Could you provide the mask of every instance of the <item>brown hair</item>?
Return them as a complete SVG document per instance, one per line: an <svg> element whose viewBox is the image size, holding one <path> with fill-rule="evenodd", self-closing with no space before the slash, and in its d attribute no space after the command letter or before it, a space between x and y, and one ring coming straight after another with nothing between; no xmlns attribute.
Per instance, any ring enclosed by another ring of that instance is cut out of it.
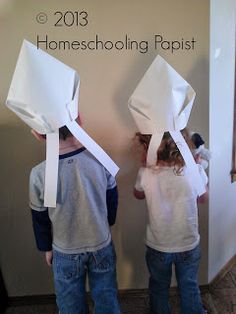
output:
<svg viewBox="0 0 236 314"><path fill-rule="evenodd" d="M59 128L59 139L66 140L67 137L73 136L72 134L66 126L62 126L64 127ZM41 136L45 139L46 139L46 134L42 134Z"/></svg>
<svg viewBox="0 0 236 314"><path fill-rule="evenodd" d="M161 143L157 151L157 160L156 164L157 166L159 161L163 161L175 167L174 168L176 173L179 174L185 164L184 160L177 146L171 136L169 132L165 132L162 139ZM136 132L135 137L138 141L139 145L141 146L143 150L143 154L145 154L145 159L149 145L151 139L151 135L149 134L141 134L140 132ZM193 147L193 144L188 132L187 129L183 129L181 132L190 149L194 148Z"/></svg>
<svg viewBox="0 0 236 314"><path fill-rule="evenodd" d="M59 138L63 140L67 140L65 139L71 136L74 136L72 134L66 126L62 126L64 127L59 128Z"/></svg>

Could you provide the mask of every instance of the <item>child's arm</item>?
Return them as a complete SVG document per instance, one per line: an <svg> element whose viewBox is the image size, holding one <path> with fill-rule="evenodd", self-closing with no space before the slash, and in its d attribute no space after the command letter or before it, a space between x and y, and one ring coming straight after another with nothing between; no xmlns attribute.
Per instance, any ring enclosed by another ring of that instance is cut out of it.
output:
<svg viewBox="0 0 236 314"><path fill-rule="evenodd" d="M48 208L44 211L37 211L33 209L31 209L34 233L37 247L40 251L44 251L44 252L53 250L52 249L52 239L51 226L51 222L48 215Z"/></svg>
<svg viewBox="0 0 236 314"><path fill-rule="evenodd" d="M133 190L133 194L137 199L141 200L145 198L145 194L142 187L142 176L144 169L142 166L139 170L136 181L135 186Z"/></svg>
<svg viewBox="0 0 236 314"><path fill-rule="evenodd" d="M52 260L52 227L48 212L48 208L43 206L43 192L42 181L32 168L30 179L30 205L32 216L33 229L35 237L37 248L41 251L45 252L46 261L49 266L51 266Z"/></svg>
<svg viewBox="0 0 236 314"><path fill-rule="evenodd" d="M33 199L35 203L35 200L38 205L40 204L39 208L31 209L32 214L33 226L34 233L36 241L37 248L41 251L45 252L45 258L48 266L51 266L53 257L52 248L52 239L51 222L48 215L48 209L41 206L42 201L39 196L40 192L39 186L34 182L38 182L34 179L36 178L32 179L32 175L31 173L30 184L30 198L34 198ZM45 141L45 135L40 134L32 129L31 132L37 140L41 141ZM32 205L32 199L31 202Z"/></svg>
<svg viewBox="0 0 236 314"><path fill-rule="evenodd" d="M50 251L45 252L45 258L48 265L49 266L51 267L52 265L53 254L52 250Z"/></svg>
<svg viewBox="0 0 236 314"><path fill-rule="evenodd" d="M51 222L48 215L48 211L47 209L44 211L40 211L40 212L33 209L31 209L34 233L37 247L39 250L45 252L45 256L48 266L52 266L52 237L51 226Z"/></svg>
<svg viewBox="0 0 236 314"><path fill-rule="evenodd" d="M118 203L118 193L117 186L113 187L115 188L109 189L107 190L106 194L107 212L107 216L109 225L111 226L115 224L117 211Z"/></svg>
<svg viewBox="0 0 236 314"><path fill-rule="evenodd" d="M206 192L202 195L199 197L198 196L197 202L200 203L205 203L208 199L208 178L204 169L201 164L198 165L200 175L205 186L206 190Z"/></svg>
<svg viewBox="0 0 236 314"><path fill-rule="evenodd" d="M201 203L205 203L208 199L209 194L207 185L206 188L206 192L202 195L199 197L198 196L197 202L203 204Z"/></svg>
<svg viewBox="0 0 236 314"><path fill-rule="evenodd" d="M109 225L111 226L115 224L117 211L118 205L118 191L116 181L114 177L106 170L105 169L106 174L107 184L106 196L107 212L107 217Z"/></svg>

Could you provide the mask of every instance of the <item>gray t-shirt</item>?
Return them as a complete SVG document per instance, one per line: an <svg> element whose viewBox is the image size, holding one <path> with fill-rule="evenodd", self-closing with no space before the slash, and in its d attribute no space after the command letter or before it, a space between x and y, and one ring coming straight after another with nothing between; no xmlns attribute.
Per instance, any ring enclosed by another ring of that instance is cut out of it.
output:
<svg viewBox="0 0 236 314"><path fill-rule="evenodd" d="M48 214L52 224L53 242L53 248L61 252L71 254L91 251L95 251L108 245L111 240L110 230L107 218L106 191L115 187L116 185L115 179L110 174L88 151L82 148L74 152L63 155L60 155L58 175L57 204L56 208L48 208ZM30 177L30 206L32 210L39 211L46 211L47 209L44 205L44 189L45 161L32 169Z"/></svg>

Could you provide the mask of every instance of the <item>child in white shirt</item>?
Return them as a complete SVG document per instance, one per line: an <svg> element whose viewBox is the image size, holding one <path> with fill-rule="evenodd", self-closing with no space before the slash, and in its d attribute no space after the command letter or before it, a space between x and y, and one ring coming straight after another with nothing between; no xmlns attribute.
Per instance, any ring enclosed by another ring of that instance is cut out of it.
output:
<svg viewBox="0 0 236 314"><path fill-rule="evenodd" d="M157 161L155 166L149 167L145 166L146 154L148 149L151 136L136 133L136 137L143 148L142 162L143 166L139 170L134 190L135 197L139 199L146 199L148 211L148 220L146 232L146 243L147 247L146 260L150 275L149 285L150 297L151 313L160 314L171 313L168 299L172 273L172 263L174 263L178 287L180 292L181 306L181 310L183 314L204 313L199 290L197 279L200 257L200 248L199 246L200 238L198 230L198 212L197 201L204 202L207 197L207 192L198 199L197 192L191 183L183 158L178 149L169 132L165 132L161 143L157 152ZM201 177L205 185L207 185L208 180L205 172L201 165L198 165ZM182 134L191 148L191 141L186 130L183 130Z"/></svg>

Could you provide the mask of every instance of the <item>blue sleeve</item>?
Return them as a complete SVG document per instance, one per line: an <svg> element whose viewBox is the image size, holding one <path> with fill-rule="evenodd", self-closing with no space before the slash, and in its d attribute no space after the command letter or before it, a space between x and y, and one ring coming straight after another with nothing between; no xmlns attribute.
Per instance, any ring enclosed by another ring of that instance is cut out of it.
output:
<svg viewBox="0 0 236 314"><path fill-rule="evenodd" d="M110 189L107 190L106 194L107 212L107 216L109 225L111 226L115 224L117 211L118 203L118 190L116 185L114 188Z"/></svg>
<svg viewBox="0 0 236 314"><path fill-rule="evenodd" d="M37 248L41 251L51 251L52 249L52 233L51 222L48 213L48 208L44 211L38 211L31 209L33 225L33 228L36 241Z"/></svg>

